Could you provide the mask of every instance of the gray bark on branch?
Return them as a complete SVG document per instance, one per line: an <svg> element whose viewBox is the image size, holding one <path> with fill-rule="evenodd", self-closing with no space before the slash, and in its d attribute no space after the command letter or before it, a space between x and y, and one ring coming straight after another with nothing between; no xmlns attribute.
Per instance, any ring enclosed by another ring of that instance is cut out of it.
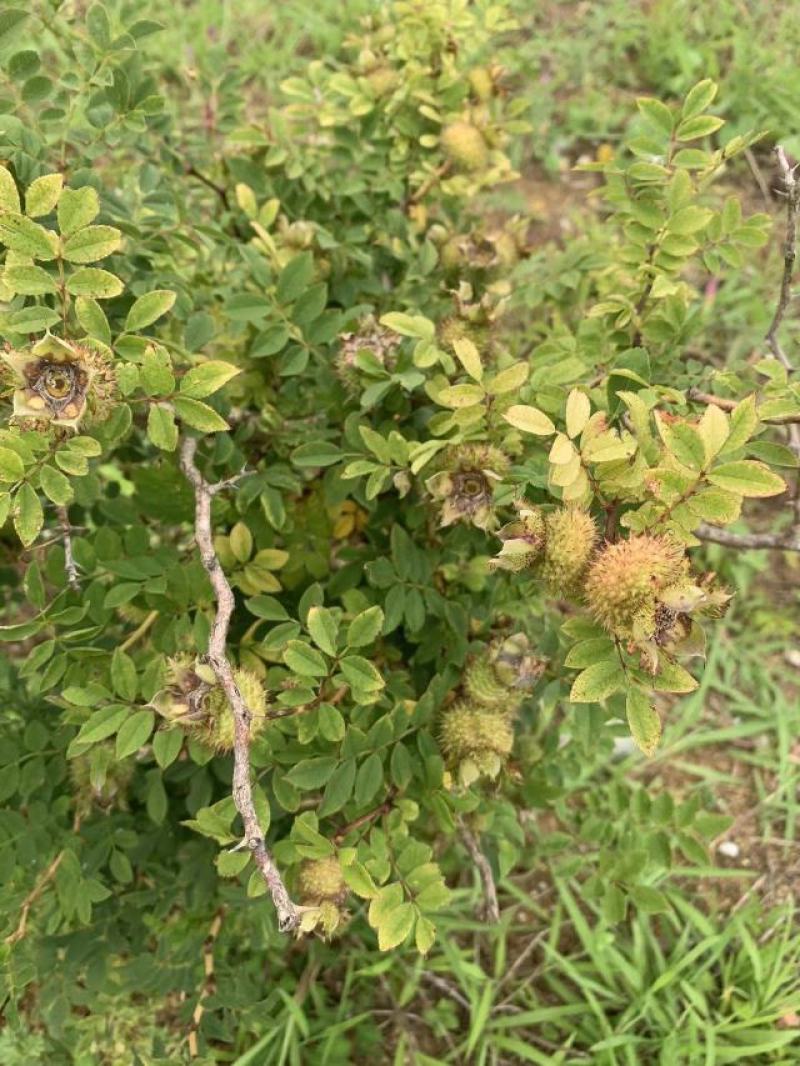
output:
<svg viewBox="0 0 800 1066"><path fill-rule="evenodd" d="M214 547L211 520L211 506L214 495L230 485L230 480L214 483L207 482L194 462L198 440L184 436L180 450L181 468L193 488L195 497L195 541L216 598L216 611L208 646L207 659L232 708L235 728L232 795L244 827L244 844L249 849L269 891L277 914L279 930L286 932L296 928L300 919L300 910L292 901L278 869L266 845L253 803L249 752L251 714L236 683L227 651L228 630L235 605L234 594L221 566Z"/></svg>

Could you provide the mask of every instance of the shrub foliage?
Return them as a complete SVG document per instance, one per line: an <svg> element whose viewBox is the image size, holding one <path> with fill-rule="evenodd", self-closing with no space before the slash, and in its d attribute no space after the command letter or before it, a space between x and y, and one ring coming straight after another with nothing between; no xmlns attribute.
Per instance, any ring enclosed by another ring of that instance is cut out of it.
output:
<svg viewBox="0 0 800 1066"><path fill-rule="evenodd" d="M225 903L240 912L239 934L279 937L271 895L283 929L329 937L365 920L383 951L410 942L426 954L459 876L451 851L458 837L491 854L496 874L513 870L520 840L518 810L548 804L625 730L650 755L677 700L699 685L706 631L734 593L709 572L702 546L762 499L782 495L797 455L777 426L800 420L800 401L774 330L759 359L714 374L691 354L711 327L703 309L708 278L734 280L769 234L770 220L708 190L756 135L725 138L711 80L700 81L677 105L641 98L623 145L595 164L598 209L568 294L526 270L528 220L499 211L525 109L491 55L515 25L502 4L400 0L368 17L340 54L284 81L279 102L244 106L236 75L221 78L207 129L182 120L185 86L170 84L148 47L158 25L94 4L83 21L48 20L46 52L31 45L38 14L4 13L6 109L0 119L0 331L3 335L0 503L6 588L2 837L8 995L20 1011L35 980L46 1029L89 1047L96 1034L73 1014L83 995L73 979L91 957L95 982L165 989L154 956L140 957L134 978L117 970L132 945L168 926L177 969L189 921ZM638 842L610 840L584 886L615 921L632 905L651 912L664 906L653 881L676 847L689 861L703 861L701 811L666 806Z"/></svg>

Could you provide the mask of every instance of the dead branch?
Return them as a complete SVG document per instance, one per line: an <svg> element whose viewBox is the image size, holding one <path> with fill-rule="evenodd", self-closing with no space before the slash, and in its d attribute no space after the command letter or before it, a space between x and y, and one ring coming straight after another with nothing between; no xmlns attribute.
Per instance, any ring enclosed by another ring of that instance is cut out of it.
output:
<svg viewBox="0 0 800 1066"><path fill-rule="evenodd" d="M791 300L791 285L796 257L796 242L798 215L800 211L800 186L795 177L794 168L789 164L783 147L779 145L775 149L784 184L787 201L786 229L784 243L784 267L778 301L773 317L765 338L773 354L790 373L794 368L776 337Z"/></svg>
<svg viewBox="0 0 800 1066"><path fill-rule="evenodd" d="M199 1053L198 1035L202 1019L205 1012L205 999L213 992L215 963L214 956L215 943L221 930L224 916L224 910L220 909L215 915L203 944L203 966L204 970L203 979L195 1009L193 1013L188 1037L189 1057L196 1058Z"/></svg>
<svg viewBox="0 0 800 1066"><path fill-rule="evenodd" d="M291 899L277 867L266 845L254 806L250 778L251 772L249 755L251 714L236 683L227 653L228 631L235 604L234 594L221 566L214 547L211 523L211 499L230 482L208 483L195 464L197 440L187 436L181 442L180 457L181 467L195 494L195 539L203 566L210 580L216 598L216 612L209 641L207 659L224 691L233 712L235 735L234 744L233 799L244 825L244 842L249 849L271 895L277 913L279 929L284 932L294 929L299 921L299 910Z"/></svg>
<svg viewBox="0 0 800 1066"><path fill-rule="evenodd" d="M23 901L17 926L13 932L6 936L4 942L9 945L13 945L25 937L27 930L27 924L30 911L33 905L41 896L54 877L65 855L65 851L61 850L55 857L37 880L33 888L28 894Z"/></svg>
<svg viewBox="0 0 800 1066"><path fill-rule="evenodd" d="M800 552L800 529L795 527L785 533L756 533L740 534L732 532L703 523L697 529L693 530L695 536L702 540L719 544L727 547L743 549L768 549Z"/></svg>

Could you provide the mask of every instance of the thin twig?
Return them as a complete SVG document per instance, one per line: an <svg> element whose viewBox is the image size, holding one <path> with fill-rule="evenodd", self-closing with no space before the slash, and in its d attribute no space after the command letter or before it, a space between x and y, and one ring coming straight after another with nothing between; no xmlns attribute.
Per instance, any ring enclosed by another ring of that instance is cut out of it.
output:
<svg viewBox="0 0 800 1066"><path fill-rule="evenodd" d="M687 392L687 399L707 405L714 405L728 412L733 411L737 405L737 401L730 398L719 397L695 388L690 388ZM766 425L791 425L796 423L800 424L800 412L790 414L760 418L760 422Z"/></svg>
<svg viewBox="0 0 800 1066"><path fill-rule="evenodd" d="M785 533L759 533L739 534L703 523L693 531L695 536L702 540L719 544L727 547L745 549L768 549L800 552L800 530L794 528Z"/></svg>
<svg viewBox="0 0 800 1066"><path fill-rule="evenodd" d="M340 829L335 835L333 839L336 844L341 843L349 833L368 824L392 810L393 800L394 795L392 791L380 805L355 819Z"/></svg>
<svg viewBox="0 0 800 1066"><path fill-rule="evenodd" d="M764 200L765 205L768 211L772 204L772 198L768 183L763 174L759 166L756 158L751 149L745 147L744 155Z"/></svg>
<svg viewBox="0 0 800 1066"><path fill-rule="evenodd" d="M146 634L159 616L160 612L152 609L140 624L125 640L120 646L120 651L126 651L136 643L140 638Z"/></svg>
<svg viewBox="0 0 800 1066"><path fill-rule="evenodd" d="M30 911L34 903L38 900L54 877L65 855L65 850L61 850L55 857L36 882L33 888L24 899L21 908L20 915L16 929L4 938L5 944L12 945L23 939L27 931L27 924Z"/></svg>
<svg viewBox="0 0 800 1066"><path fill-rule="evenodd" d="M500 911L496 887L491 867L486 857L481 850L473 834L466 827L460 826L459 834L468 851L481 879L484 894L483 909L486 919L494 925L500 921Z"/></svg>
<svg viewBox="0 0 800 1066"><path fill-rule="evenodd" d="M224 910L220 909L215 915L203 944L203 966L204 970L203 981L193 1015L188 1036L189 1057L196 1058L199 1053L198 1035L202 1019L205 1012L205 1000L213 992L215 963L214 958L214 947L222 927Z"/></svg>
<svg viewBox="0 0 800 1066"><path fill-rule="evenodd" d="M245 839L270 893L277 912L278 928L284 932L294 929L300 921L300 911L291 899L279 871L266 845L254 806L250 776L250 726L251 714L236 683L227 653L227 636L235 604L234 594L221 566L214 547L211 523L211 506L213 497L224 487L225 482L208 483L200 472L195 462L197 440L186 436L181 442L180 457L181 467L195 494L195 539L203 566L210 580L216 599L216 611L208 646L207 659L230 704L234 719L234 763L232 792L235 805L242 818Z"/></svg>
<svg viewBox="0 0 800 1066"><path fill-rule="evenodd" d="M454 986L447 980L434 972L424 971L422 976L431 984L447 995L467 1011L471 1010L469 1000Z"/></svg>
<svg viewBox="0 0 800 1066"><path fill-rule="evenodd" d="M74 558L70 522L67 507L59 504L56 508L63 535L65 559L64 564L68 584L72 589L79 590L79 577L77 565Z"/></svg>
<svg viewBox="0 0 800 1066"><path fill-rule="evenodd" d="M791 300L791 285L796 257L796 242L798 215L800 211L800 185L795 178L794 169L789 163L783 147L779 145L775 149L787 197L787 209L786 230L784 244L784 266L779 296L773 318L765 338L773 354L790 373L793 369L793 365L786 355L778 339L777 334Z"/></svg>

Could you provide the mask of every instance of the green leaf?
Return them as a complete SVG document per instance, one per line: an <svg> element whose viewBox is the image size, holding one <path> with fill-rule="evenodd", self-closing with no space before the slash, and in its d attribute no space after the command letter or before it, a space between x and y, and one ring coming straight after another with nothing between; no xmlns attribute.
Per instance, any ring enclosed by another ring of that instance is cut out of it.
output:
<svg viewBox="0 0 800 1066"><path fill-rule="evenodd" d="M724 119L711 115L701 115L693 118L686 119L679 124L676 133L676 140L681 141L689 141L710 135L724 125Z"/></svg>
<svg viewBox="0 0 800 1066"><path fill-rule="evenodd" d="M313 606L309 611L306 623L309 632L313 640L322 651L332 656L336 656L336 648L338 628L338 624L334 615L329 609L321 606Z"/></svg>
<svg viewBox="0 0 800 1066"><path fill-rule="evenodd" d="M292 672L300 675L309 677L326 676L328 672L328 665L322 655L308 644L299 640L290 640L283 653L283 660Z"/></svg>
<svg viewBox="0 0 800 1066"><path fill-rule="evenodd" d="M15 332L24 333L37 333L47 329L60 321L61 317L59 313L44 306L30 306L9 315L8 324Z"/></svg>
<svg viewBox="0 0 800 1066"><path fill-rule="evenodd" d="M690 235L704 228L714 215L711 210L693 205L689 205L677 211L668 221L668 228L671 233L681 235Z"/></svg>
<svg viewBox="0 0 800 1066"><path fill-rule="evenodd" d="M697 680L681 665L662 656L660 660L658 673L654 676L651 683L654 690L678 693L688 693L696 690L698 686Z"/></svg>
<svg viewBox="0 0 800 1066"><path fill-rule="evenodd" d="M491 395L499 395L518 390L526 381L530 372L530 366L524 362L518 362L493 376L485 389Z"/></svg>
<svg viewBox="0 0 800 1066"><path fill-rule="evenodd" d="M178 728L171 729L160 729L153 738L153 751L157 763L163 770L173 763L178 756L183 744L184 734L182 730Z"/></svg>
<svg viewBox="0 0 800 1066"><path fill-rule="evenodd" d="M662 893L652 887L639 885L629 888L629 893L637 908L648 914L666 913L670 910L668 902Z"/></svg>
<svg viewBox="0 0 800 1066"><path fill-rule="evenodd" d="M417 919L415 930L415 942L417 949L422 955L426 955L435 942L436 928L432 921L426 917L420 915Z"/></svg>
<svg viewBox="0 0 800 1066"><path fill-rule="evenodd" d="M0 242L19 254L47 261L55 259L57 254L50 236L45 228L22 215L0 209Z"/></svg>
<svg viewBox="0 0 800 1066"><path fill-rule="evenodd" d="M603 897L602 904L602 911L604 919L610 924L617 924L625 919L626 911L626 899L624 894L616 884L611 883L606 886Z"/></svg>
<svg viewBox="0 0 800 1066"><path fill-rule="evenodd" d="M383 919L377 928L379 950L388 951L398 946L406 939L414 924L416 913L414 906L408 902L404 902L390 911Z"/></svg>
<svg viewBox="0 0 800 1066"><path fill-rule="evenodd" d="M90 297L78 297L75 302L76 315L81 326L89 336L99 340L106 344L111 344L111 331L106 315L98 303Z"/></svg>
<svg viewBox="0 0 800 1066"><path fill-rule="evenodd" d="M42 527L44 519L42 506L38 496L29 483L24 483L15 496L13 507L13 515L14 525L21 542L26 547L33 543Z"/></svg>
<svg viewBox="0 0 800 1066"><path fill-rule="evenodd" d="M692 88L686 95L681 111L682 119L688 119L700 114L711 104L717 93L717 85L710 79L703 79Z"/></svg>
<svg viewBox="0 0 800 1066"><path fill-rule="evenodd" d="M422 316L416 316L398 312L390 312L380 317L380 324L401 335L430 341L434 339L436 331L434 323Z"/></svg>
<svg viewBox="0 0 800 1066"><path fill-rule="evenodd" d="M277 283L276 295L279 302L283 305L288 305L295 301L309 285L314 275L314 260L311 252L306 251L293 257L282 270Z"/></svg>
<svg viewBox="0 0 800 1066"><path fill-rule="evenodd" d="M673 113L669 107L658 99L646 97L640 97L636 101L639 111L652 127L669 136L672 131L674 123Z"/></svg>
<svg viewBox="0 0 800 1066"><path fill-rule="evenodd" d="M129 716L129 710L126 706L112 705L94 712L88 720L84 722L75 739L78 742L86 744L101 741L114 734L120 725Z"/></svg>
<svg viewBox="0 0 800 1066"><path fill-rule="evenodd" d="M40 471L40 481L41 489L52 502L58 505L66 505L70 503L75 495L71 484L66 476L49 464L45 464Z"/></svg>
<svg viewBox="0 0 800 1066"><path fill-rule="evenodd" d="M119 249L121 243L122 235L118 229L105 225L83 227L64 239L63 256L67 261L81 264L93 262L105 258Z"/></svg>
<svg viewBox="0 0 800 1066"><path fill-rule="evenodd" d="M98 194L94 188L89 186L79 189L65 188L60 196L57 213L58 223L62 237L67 237L90 224L98 215L100 208Z"/></svg>
<svg viewBox="0 0 800 1066"><path fill-rule="evenodd" d="M15 482L23 478L25 469L24 464L20 456L16 452L9 448L0 446L0 481L5 482Z"/></svg>
<svg viewBox="0 0 800 1066"><path fill-rule="evenodd" d="M112 683L114 690L121 698L132 702L136 699L138 688L137 671L134 663L130 656L118 646L113 652L110 671Z"/></svg>
<svg viewBox="0 0 800 1066"><path fill-rule="evenodd" d="M115 274L99 268L82 268L71 274L67 281L66 288L69 293L76 296L91 297L97 299L109 299L117 296L125 289L122 282Z"/></svg>
<svg viewBox="0 0 800 1066"><path fill-rule="evenodd" d="M356 777L356 761L353 757L337 766L327 783L318 812L319 817L326 817L340 810L351 798Z"/></svg>
<svg viewBox="0 0 800 1066"><path fill-rule="evenodd" d="M152 405L149 410L147 428L147 434L150 441L157 447L165 451L174 451L178 441L178 429L172 412L166 408L156 405Z"/></svg>
<svg viewBox="0 0 800 1066"><path fill-rule="evenodd" d="M356 688L368 691L378 690L384 687L384 682L383 678L377 669L372 663L360 656L347 656L340 662L341 670L349 684Z"/></svg>
<svg viewBox="0 0 800 1066"><path fill-rule="evenodd" d="M55 208L62 192L64 180L61 173L44 175L34 180L27 189L25 197L25 212L27 216L33 218L47 215Z"/></svg>
<svg viewBox="0 0 800 1066"><path fill-rule="evenodd" d="M33 296L54 293L58 290L55 281L43 268L33 265L25 266L7 266L3 274L3 282L17 294Z"/></svg>
<svg viewBox="0 0 800 1066"><path fill-rule="evenodd" d="M141 296L134 302L127 315L125 323L125 330L129 332L135 332L149 326L169 311L175 303L176 293L170 290L155 290Z"/></svg>
<svg viewBox="0 0 800 1066"><path fill-rule="evenodd" d="M739 460L726 463L713 469L708 476L708 481L719 487L746 497L768 497L780 494L786 490L785 480L762 463L756 460Z"/></svg>
<svg viewBox="0 0 800 1066"><path fill-rule="evenodd" d="M368 803L378 791L383 782L383 767L381 757L377 752L373 752L362 763L357 773L355 789L355 800L359 807Z"/></svg>
<svg viewBox="0 0 800 1066"><path fill-rule="evenodd" d="M373 899L379 894L379 890L368 870L362 863L355 861L343 868L343 877L349 888L358 896L365 899Z"/></svg>
<svg viewBox="0 0 800 1066"><path fill-rule="evenodd" d="M321 788L328 782L337 766L339 761L337 756L321 756L300 761L294 765L285 776L294 786L303 791L308 791Z"/></svg>
<svg viewBox="0 0 800 1066"><path fill-rule="evenodd" d="M657 748L661 735L661 720L647 695L639 688L632 687L628 690L626 698L626 714L632 737L638 747L648 756L652 756Z"/></svg>
<svg viewBox="0 0 800 1066"><path fill-rule="evenodd" d="M574 681L570 693L570 702L575 703L596 702L605 699L617 691L624 685L625 675L620 664L617 659L606 659L595 663L583 670Z"/></svg>
<svg viewBox="0 0 800 1066"><path fill-rule="evenodd" d="M117 733L116 744L116 759L121 759L139 750L148 740L152 732L155 722L155 713L150 710L138 710L129 715L121 725Z"/></svg>
<svg viewBox="0 0 800 1066"><path fill-rule="evenodd" d="M361 647L372 643L380 635L384 622L384 611L378 606L373 606L362 612L353 619L347 630L346 642L349 647Z"/></svg>
<svg viewBox="0 0 800 1066"><path fill-rule="evenodd" d="M219 432L229 429L228 423L210 406L198 400L189 398L185 396L175 396L173 402L176 413L185 423L195 429L205 432Z"/></svg>
<svg viewBox="0 0 800 1066"><path fill-rule="evenodd" d="M301 445L294 450L291 455L292 462L299 467L310 468L328 466L338 462L342 457L342 452L334 443L326 441L316 441Z"/></svg>
<svg viewBox="0 0 800 1066"><path fill-rule="evenodd" d="M512 405L503 415L504 419L516 428L525 432L540 436L548 436L555 433L555 427L551 419L543 412L531 406L525 405Z"/></svg>
<svg viewBox="0 0 800 1066"><path fill-rule="evenodd" d="M231 379L241 373L241 369L229 363L221 361L209 361L191 368L182 379L180 385L181 395L193 399L202 399L212 394L221 388Z"/></svg>

